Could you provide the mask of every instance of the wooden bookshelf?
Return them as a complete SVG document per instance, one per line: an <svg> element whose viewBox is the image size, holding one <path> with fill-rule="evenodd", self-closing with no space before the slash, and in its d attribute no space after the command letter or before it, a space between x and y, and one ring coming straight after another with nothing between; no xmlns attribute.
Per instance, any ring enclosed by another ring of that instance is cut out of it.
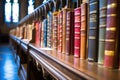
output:
<svg viewBox="0 0 120 80"><path fill-rule="evenodd" d="M19 46L25 48L24 50L28 50L28 55L32 57L35 60L41 65L42 65L43 68L56 79L71 79L76 80L80 79L87 80L85 79L92 80L119 80L120 78L120 71L118 70L111 69L105 68L104 69L103 65L98 65L97 63L89 62L86 60L81 60L80 58L76 58L72 55L66 55L61 53L57 53L57 52L52 50L49 48L41 48L37 45L36 45L33 43L29 43L28 45L29 49L24 47L23 45ZM21 41L21 44L25 44L25 42L23 41ZM9 37L13 39L13 40L17 40L12 38L16 38L14 37Z"/></svg>

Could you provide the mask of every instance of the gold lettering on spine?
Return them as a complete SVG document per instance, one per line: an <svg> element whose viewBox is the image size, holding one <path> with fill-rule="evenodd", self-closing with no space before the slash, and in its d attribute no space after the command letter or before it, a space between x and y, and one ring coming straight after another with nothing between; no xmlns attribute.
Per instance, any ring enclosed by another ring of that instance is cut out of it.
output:
<svg viewBox="0 0 120 80"><path fill-rule="evenodd" d="M96 37L94 36L89 36L89 39L96 39Z"/></svg>
<svg viewBox="0 0 120 80"><path fill-rule="evenodd" d="M114 56L114 51L105 50L105 55L110 56Z"/></svg>
<svg viewBox="0 0 120 80"><path fill-rule="evenodd" d="M113 39L107 39L104 41L109 42L115 42L115 40Z"/></svg>
<svg viewBox="0 0 120 80"><path fill-rule="evenodd" d="M113 17L117 16L117 14L108 14L107 17Z"/></svg>
<svg viewBox="0 0 120 80"><path fill-rule="evenodd" d="M114 28L106 28L107 31L116 31L116 30L115 26Z"/></svg>
<svg viewBox="0 0 120 80"><path fill-rule="evenodd" d="M113 8L117 7L117 3L113 3L107 6L108 10L109 8Z"/></svg>

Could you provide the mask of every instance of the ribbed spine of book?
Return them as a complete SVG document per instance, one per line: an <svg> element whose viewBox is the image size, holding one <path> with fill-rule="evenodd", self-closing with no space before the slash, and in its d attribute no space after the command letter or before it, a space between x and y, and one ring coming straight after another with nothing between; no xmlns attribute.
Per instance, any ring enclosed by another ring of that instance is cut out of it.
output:
<svg viewBox="0 0 120 80"><path fill-rule="evenodd" d="M106 28L106 24L107 10L107 0L100 0L99 3L99 42L98 55L98 64L103 64L104 60L104 56L105 44L105 36Z"/></svg>
<svg viewBox="0 0 120 80"><path fill-rule="evenodd" d="M42 22L41 27L41 48L45 47L44 46L44 20L40 21Z"/></svg>
<svg viewBox="0 0 120 80"><path fill-rule="evenodd" d="M83 3L82 5L81 3L81 33L80 38L81 36L81 42L80 42L81 44L80 47L81 45L80 50L80 59L85 59L87 46L86 47L87 43L87 3Z"/></svg>
<svg viewBox="0 0 120 80"><path fill-rule="evenodd" d="M48 20L47 27L48 25L47 34L47 47L51 48L52 46L52 13L50 11L47 16Z"/></svg>
<svg viewBox="0 0 120 80"><path fill-rule="evenodd" d="M120 46L119 48L120 44L120 27L119 29L120 25L120 14L119 16L120 12L120 1L118 0L108 0L107 3L107 20L106 33L105 48L105 53L104 62L104 66L108 68L118 68L119 64L119 58L120 52L119 54Z"/></svg>
<svg viewBox="0 0 120 80"><path fill-rule="evenodd" d="M74 10L74 57L80 57L80 36L81 22L81 15L80 17L81 13L81 8L79 7L75 9Z"/></svg>
<svg viewBox="0 0 120 80"><path fill-rule="evenodd" d="M40 34L39 26L39 22L37 20L35 23L36 34L35 35L35 44L39 45L40 43L40 37L39 32Z"/></svg>
<svg viewBox="0 0 120 80"><path fill-rule="evenodd" d="M98 35L99 31L98 33L99 23L99 7L98 3L99 5L98 0L90 0L89 7L89 11L90 9L89 14L90 18L89 19L89 27L88 42L88 61L97 62L98 58L97 59L98 55Z"/></svg>
<svg viewBox="0 0 120 80"><path fill-rule="evenodd" d="M39 45L41 48L41 37L42 27L42 23L40 18L39 23L39 41L40 41Z"/></svg>
<svg viewBox="0 0 120 80"><path fill-rule="evenodd" d="M74 11L70 11L70 36L69 34L70 38L70 54L74 54ZM68 13L69 15L69 12Z"/></svg>
<svg viewBox="0 0 120 80"><path fill-rule="evenodd" d="M66 34L70 34L66 32L67 22L67 13L69 10L69 8L63 8L62 13L63 11L63 24L62 31L63 29L62 34L63 38L62 39L62 53L66 53L66 41L67 37L66 39Z"/></svg>
<svg viewBox="0 0 120 80"><path fill-rule="evenodd" d="M66 25L67 23L66 28L66 54L68 54L69 56L70 52L70 37L71 25L71 20L70 22L71 18L71 11L67 11L67 20Z"/></svg>
<svg viewBox="0 0 120 80"><path fill-rule="evenodd" d="M57 33L58 21L58 12L54 12L53 15L53 29L52 27L53 33L53 49L56 50L57 50L58 46L58 44L57 40L58 42L57 37Z"/></svg>
<svg viewBox="0 0 120 80"><path fill-rule="evenodd" d="M62 48L63 44L62 46L63 41L62 43L63 35L62 37L63 28L62 30L63 26L63 12L61 11L59 11L58 16L59 16L58 19L58 40L59 38L58 43L58 52L62 53Z"/></svg>
<svg viewBox="0 0 120 80"><path fill-rule="evenodd" d="M44 47L47 47L47 19L44 19Z"/></svg>

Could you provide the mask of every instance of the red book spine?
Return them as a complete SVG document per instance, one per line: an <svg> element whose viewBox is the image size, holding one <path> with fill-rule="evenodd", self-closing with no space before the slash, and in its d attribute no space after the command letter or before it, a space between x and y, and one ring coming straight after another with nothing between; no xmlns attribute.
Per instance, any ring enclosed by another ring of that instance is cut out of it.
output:
<svg viewBox="0 0 120 80"><path fill-rule="evenodd" d="M74 57L80 57L80 34L81 24L80 20L81 21L80 17L81 13L81 8L79 7L80 8L76 8L74 11Z"/></svg>
<svg viewBox="0 0 120 80"><path fill-rule="evenodd" d="M39 32L40 34L39 27L39 22L37 20L35 24L36 33L35 40L35 44L39 45L40 43L40 39Z"/></svg>
<svg viewBox="0 0 120 80"><path fill-rule="evenodd" d="M63 25L62 26L63 20L63 14L61 10L59 13L59 36L58 34L59 38L59 47L58 52L60 52L61 54L62 50L62 38L63 38L62 34L63 30L62 31Z"/></svg>
<svg viewBox="0 0 120 80"><path fill-rule="evenodd" d="M104 66L108 68L118 68L119 64L118 66L119 63L118 60L119 58L118 59L119 55L119 49L120 41L119 41L120 39L119 34L120 30L119 26L120 28L120 21L119 23L120 19L120 14L119 16L120 10L120 1L118 0L108 0L107 3L108 7L107 5L107 20L106 33L105 48L105 53L104 62Z"/></svg>

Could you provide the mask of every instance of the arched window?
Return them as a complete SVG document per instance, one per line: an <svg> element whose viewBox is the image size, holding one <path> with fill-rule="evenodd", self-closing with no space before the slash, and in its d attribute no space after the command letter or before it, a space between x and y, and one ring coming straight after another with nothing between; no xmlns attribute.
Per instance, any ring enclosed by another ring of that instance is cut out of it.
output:
<svg viewBox="0 0 120 80"><path fill-rule="evenodd" d="M19 7L18 0L13 0L13 2L10 0L6 0L5 7L5 21L8 22L18 22L19 18Z"/></svg>
<svg viewBox="0 0 120 80"><path fill-rule="evenodd" d="M5 21L7 22L11 22L11 4L10 0L6 0L5 7Z"/></svg>
<svg viewBox="0 0 120 80"><path fill-rule="evenodd" d="M33 6L34 1L33 0L29 0L28 3L29 3L28 10L28 14L32 13L34 10L34 4Z"/></svg>

